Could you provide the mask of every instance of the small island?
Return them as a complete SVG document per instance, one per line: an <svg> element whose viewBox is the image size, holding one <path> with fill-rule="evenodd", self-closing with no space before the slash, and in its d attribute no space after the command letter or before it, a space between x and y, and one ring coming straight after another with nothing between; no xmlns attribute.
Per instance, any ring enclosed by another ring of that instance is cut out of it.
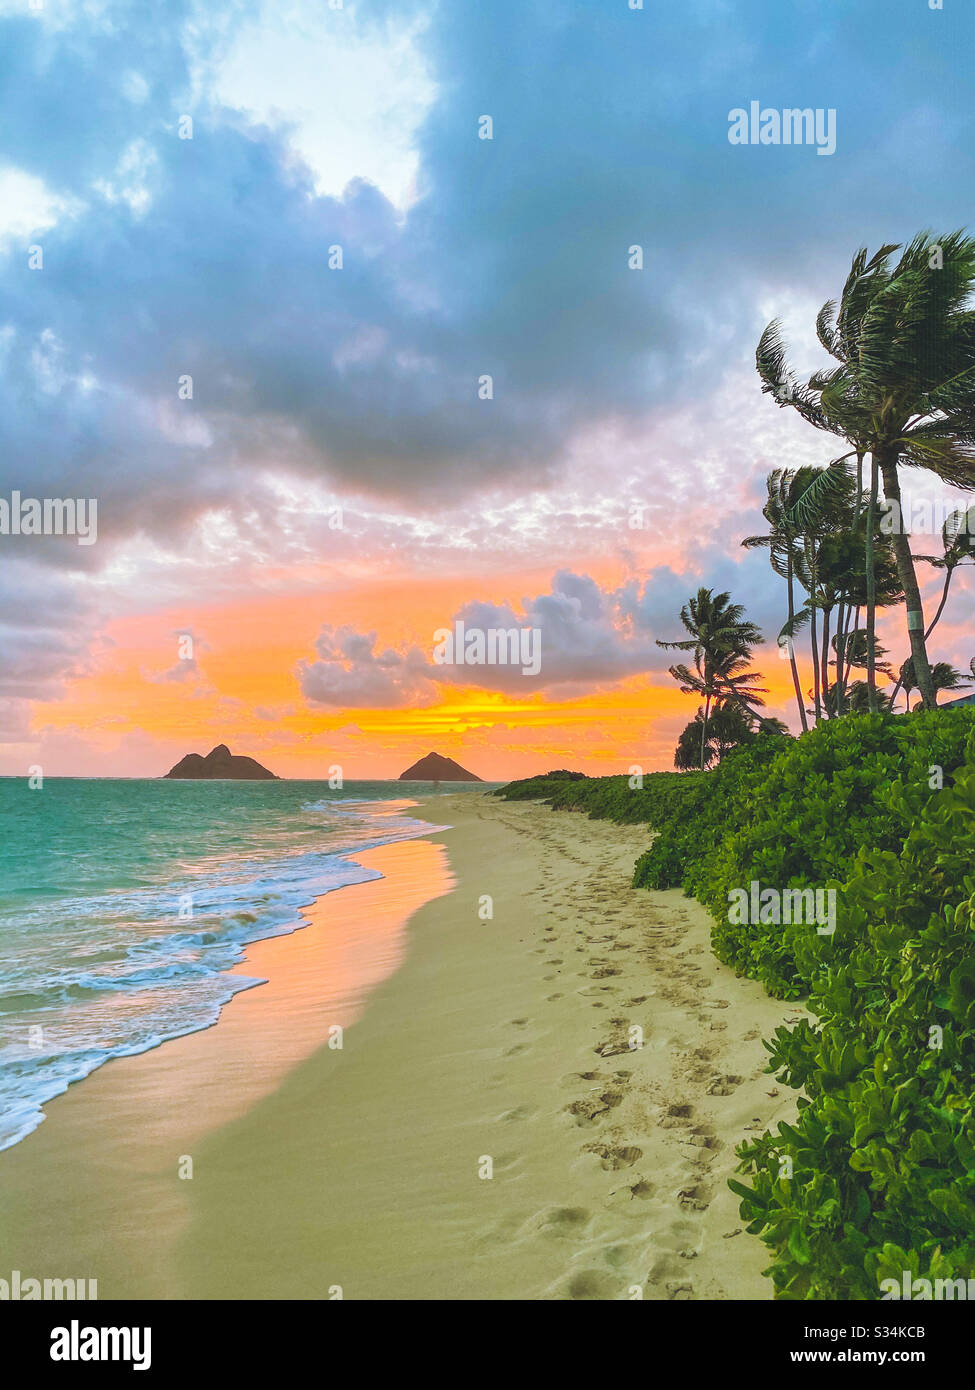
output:
<svg viewBox="0 0 975 1390"><path fill-rule="evenodd" d="M398 780L405 781L436 781L480 782L484 780L466 770L453 760L433 752L422 758L401 774Z"/></svg>
<svg viewBox="0 0 975 1390"><path fill-rule="evenodd" d="M164 777L171 779L204 780L280 780L275 775L252 758L244 755L233 755L225 744L218 744L205 757L195 753L186 754Z"/></svg>

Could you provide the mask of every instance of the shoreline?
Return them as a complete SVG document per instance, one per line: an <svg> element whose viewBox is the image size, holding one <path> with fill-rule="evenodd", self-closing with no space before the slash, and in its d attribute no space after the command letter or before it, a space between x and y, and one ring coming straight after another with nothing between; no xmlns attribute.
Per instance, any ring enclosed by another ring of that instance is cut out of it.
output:
<svg viewBox="0 0 975 1390"><path fill-rule="evenodd" d="M215 1026L133 1058L117 1059L52 1103L40 1129L0 1156L0 1223L9 1266L98 1279L101 1297L289 1298L458 1299L771 1298L765 1246L741 1230L736 1199L724 1184L735 1168L734 1143L794 1113L794 1098L767 1077L762 1041L791 1009L713 960L705 911L679 894L630 889L632 863L647 841L646 827L620 827L467 791L419 804L411 813L453 828L363 853L374 868L386 856L388 876L327 893L328 923L251 945L242 971L267 974L271 983L236 995ZM382 918L388 928L384 970L361 1008L351 1001L341 1050L326 1043L336 1012L320 1006L322 956L343 919L356 935ZM643 1029L642 1048L628 1047L633 1027ZM267 950L278 957L273 971L256 959ZM491 920L478 915L486 896L494 900ZM192 1181L177 1174L192 1159Z"/></svg>
<svg viewBox="0 0 975 1390"><path fill-rule="evenodd" d="M237 993L223 1006L215 1022L135 1054L111 1058L44 1105L45 1120L13 1147L0 1152L0 1249L17 1249L11 1266L28 1258L51 1273L85 1270L85 1278L98 1278L103 1297L179 1297L179 1286L171 1269L172 1235L186 1224L188 1180L175 1177L179 1159L192 1155L203 1136L240 1115L280 1084L289 1071L327 1043L330 1026L353 1026L367 1006L370 993L403 961L409 918L419 905L452 885L443 845L426 836L350 853L353 860L380 875L330 891L301 909L302 925L290 933L255 939L228 975L264 976L264 982ZM143 1272L141 1216L148 1210L161 1228L153 1239L155 1269Z"/></svg>

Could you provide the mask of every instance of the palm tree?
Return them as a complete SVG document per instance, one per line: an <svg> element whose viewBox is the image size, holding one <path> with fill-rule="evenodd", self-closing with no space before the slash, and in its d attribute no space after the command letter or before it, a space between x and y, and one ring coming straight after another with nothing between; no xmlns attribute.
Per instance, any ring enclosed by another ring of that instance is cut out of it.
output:
<svg viewBox="0 0 975 1390"><path fill-rule="evenodd" d="M936 241L927 233L914 238L895 265L890 262L897 245L884 246L869 262L863 248L855 256L837 313L833 302L823 307L817 326L821 340L840 365L831 371L814 374L806 387L798 387L786 365L777 324L768 325L756 358L765 388L782 404L792 404L814 424L845 435L854 447L852 453L834 461L831 472L862 451L871 453L871 512L875 512L878 478L883 480L885 497L900 520L901 498L898 469L901 464L928 469L949 485L975 489L975 313L968 307L975 287L975 241L958 231ZM923 612L908 532L898 523L891 536L907 609L907 626L918 683L925 706L935 707L936 695L927 653ZM783 390L782 382L798 391L798 402ZM867 524L867 546L873 547L873 525ZM872 554L867 559L868 583L872 573Z"/></svg>
<svg viewBox="0 0 975 1390"><path fill-rule="evenodd" d="M815 506L820 496L839 483L850 459L856 457L856 523L863 495L863 462L870 448L869 420L854 389L825 393L816 374L804 385L788 364L779 321L773 320L762 333L756 352L756 366L762 381L762 391L771 394L779 406L792 406L813 426L843 438L851 445L851 450L832 462L828 470L818 470L806 494L801 494L794 503L793 516L804 524L807 509ZM835 300L827 302L820 311L816 324L817 337L826 351L843 365L848 361L856 343L859 324L869 300L869 287L879 259L894 247L886 247L868 264L865 251L858 252L846 281L838 310ZM872 459L866 525L867 628L872 634L875 620L872 589L873 553L878 497L878 474ZM872 665L868 671L871 708L876 708L875 677Z"/></svg>
<svg viewBox="0 0 975 1390"><path fill-rule="evenodd" d="M803 548L800 578L809 595L808 604L813 635L814 681L814 701L818 719L823 712L830 718L829 677L830 630L833 612L839 606L842 626L845 626L845 598L854 562L846 547L851 528L856 529L861 497L855 495L854 483L843 473L837 474L828 489L816 490L816 483L824 470L804 468L799 474L799 499L812 498L810 505L794 506L792 516L803 514ZM815 641L817 618L821 614L821 641Z"/></svg>
<svg viewBox="0 0 975 1390"><path fill-rule="evenodd" d="M752 646L764 640L758 628L744 618L744 610L741 605L730 603L730 593L713 594L712 590L703 587L681 608L680 619L689 637L672 642L657 640L659 647L693 652L694 670L682 663L669 668L671 675L679 682L684 693L698 693L704 700L699 757L700 769L704 769L711 706L716 700L731 701L750 719L756 718L750 706L761 705L764 688L756 685L757 676L749 670Z"/></svg>
<svg viewBox="0 0 975 1390"><path fill-rule="evenodd" d="M714 763L715 751L712 745L706 742L703 757L704 765L702 769L701 735L704 716L703 708L699 708L695 717L680 734L674 756L674 766L677 771L704 770Z"/></svg>
<svg viewBox="0 0 975 1390"><path fill-rule="evenodd" d="M821 489L812 502L816 481L825 470L805 467L790 474L785 511L778 529L791 540L787 560L793 575L810 596L798 612L791 602L789 617L780 634L793 638L801 626L809 625L813 678L813 707L816 720L822 718L826 663L828 659L828 616L824 611L820 572L821 551L825 540L849 524L852 483L843 474L831 478L831 489ZM762 537L749 537L743 544L761 543ZM820 612L824 614L822 637L820 642Z"/></svg>
<svg viewBox="0 0 975 1390"><path fill-rule="evenodd" d="M942 529L943 551L942 556L918 556L914 558L927 561L934 566L945 570L945 578L940 602L934 618L925 633L925 641L929 639L945 608L952 578L956 569L966 563L975 563L975 505L965 510L958 510L948 517Z"/></svg>
<svg viewBox="0 0 975 1390"><path fill-rule="evenodd" d="M791 474L784 515L774 529L794 542L788 558L793 572L809 596L798 613L790 604L790 618L783 631L793 635L802 624L809 623L813 674L812 700L816 717L832 717L843 712L843 696L850 664L846 648L859 623L859 613L868 596L865 586L864 534L869 516L865 495L845 473L807 467ZM901 599L888 537L875 536L872 605ZM836 681L840 693L836 700L831 698L830 676L831 652L835 655ZM767 538L749 537L744 545L760 544ZM835 613L836 634L831 631Z"/></svg>
<svg viewBox="0 0 975 1390"><path fill-rule="evenodd" d="M714 704L709 722L705 753L705 767L709 768L716 763L720 764L726 754L733 749L753 742L762 735L756 733L751 724L738 707L730 703L719 703ZM704 708L699 708L694 718L681 733L675 753L674 765L677 770L684 771L699 767L701 729L704 717ZM789 736L788 727L779 720L765 719L763 733Z"/></svg>
<svg viewBox="0 0 975 1390"><path fill-rule="evenodd" d="M948 662L937 662L931 668L933 684L936 691L950 691L968 688L971 683L965 674L955 669ZM903 687L905 693L907 713L911 710L910 700L911 692L918 687L912 658L908 658L901 666L898 683L890 699L889 707L892 711L899 688ZM975 662L973 662L973 674L975 674Z"/></svg>
<svg viewBox="0 0 975 1390"><path fill-rule="evenodd" d="M762 512L771 527L767 534L746 537L742 542L744 548L767 547L773 570L787 581L788 618L779 636L780 644L784 636L787 642L793 683L803 732L808 730L807 715L798 672L793 641L796 629L795 584L795 567L798 530L788 517L795 500L796 471L778 468L768 475L766 482L768 497Z"/></svg>
<svg viewBox="0 0 975 1390"><path fill-rule="evenodd" d="M924 633L925 643L929 640L945 609L954 572L960 566L968 562L975 562L975 505L967 510L956 511L948 517L942 529L943 551L942 556L917 556L916 559L924 560L946 572L940 601L934 617ZM889 701L891 710L902 683L900 677ZM910 674L914 672L913 662L909 660ZM957 687L939 687L935 681L935 689ZM946 663L938 663L942 668Z"/></svg>
<svg viewBox="0 0 975 1390"><path fill-rule="evenodd" d="M878 533L873 548L873 571L869 577L866 573L864 535L868 514L858 510L858 521L848 529L839 528L826 536L820 547L819 562L819 604L824 610L824 649L829 633L829 617L834 608L838 611L837 632L830 642L835 655L837 698L830 701L828 652L824 650L822 682L828 717L844 713L844 693L850 668L858 663L854 657L865 658L868 669L872 671L874 691L878 669L890 673L876 661L882 650L877 643L875 627L861 630L858 625L858 614L867 601L867 578L872 579L872 611L900 602L903 598L889 537Z"/></svg>
<svg viewBox="0 0 975 1390"><path fill-rule="evenodd" d="M841 696L838 686L833 686L830 691L829 698L832 714L853 713L857 714L868 712L869 708L869 688L866 681L861 679L857 679L850 682Z"/></svg>

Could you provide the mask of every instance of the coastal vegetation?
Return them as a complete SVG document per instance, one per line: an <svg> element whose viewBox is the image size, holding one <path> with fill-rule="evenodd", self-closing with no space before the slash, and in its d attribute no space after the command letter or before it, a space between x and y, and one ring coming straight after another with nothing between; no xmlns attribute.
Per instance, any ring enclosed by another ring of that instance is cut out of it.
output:
<svg viewBox="0 0 975 1390"><path fill-rule="evenodd" d="M765 692L752 658L762 636L729 595L702 586L679 613L685 635L659 644L691 655L670 672L702 704L678 740L674 772L570 780L562 772L513 784L499 793L622 823L645 822L655 834L633 869L635 887L681 888L709 909L716 957L784 1000L805 1001L806 1015L766 1040L770 1072L797 1091L798 1118L738 1147L740 1180L731 1181L749 1230L767 1243L778 1298L876 1299L883 1280L968 1278L975 1254L975 707L938 708L938 692L967 689L970 675L929 653L956 571L975 560L975 507L948 513L937 554L914 554L904 517L900 470L911 467L948 485L975 491L975 241L957 233L856 254L841 294L819 312L816 335L835 364L802 382L788 364L778 322L764 331L755 356L763 390L815 428L843 440L843 452L825 468L775 468L766 481L765 531L741 542L765 550L784 588L780 651L790 664L799 736L760 713ZM740 903L770 887L777 895L830 894L837 905L827 927L769 910L741 914ZM877 612L904 607L907 650L895 669L877 638ZM917 570L921 562L943 571L942 593L932 621L924 622Z"/></svg>
<svg viewBox="0 0 975 1390"><path fill-rule="evenodd" d="M904 249L888 244L871 256L862 248L855 254L841 294L824 305L816 319L816 338L835 364L802 380L789 364L778 320L767 325L755 352L763 392L815 428L841 439L844 450L827 467L776 468L766 478L765 531L742 539L745 548L766 548L772 569L785 582L784 619L776 640L790 667L800 729L861 710L893 709L901 690L918 692L924 709L937 708L937 692L967 687L967 675L929 657L928 644L944 610L957 569L975 562L975 508L956 507L944 518L939 554L913 554L899 471L907 467L955 488L975 490L975 313L970 307L975 286L975 241L958 231L942 237L921 233ZM764 690L749 665L761 635L729 595L701 587L680 612L687 637L659 644L693 653L693 669L682 663L669 668L683 689L704 701L694 721L680 735L675 766L704 768L722 759L728 748L747 742L744 729L781 733L784 727L758 715ZM904 605L909 650L896 678L877 639L877 610ZM925 625L916 566L923 561L945 573L940 601L931 623ZM710 719L724 709L739 715L737 737L709 740ZM808 682L805 687L795 644L804 629L809 644ZM695 739L700 749L696 765L690 758ZM890 683L889 691L878 687L878 673Z"/></svg>
<svg viewBox="0 0 975 1390"><path fill-rule="evenodd" d="M788 363L778 321L768 324L755 355L763 389L781 406L793 407L807 422L842 439L848 448L815 478L786 511L790 524L815 515L826 495L848 484L851 465L855 459L858 515L865 458L871 457L864 538L867 589L865 638L870 709L876 709L874 626L877 597L874 591L879 489L882 483L890 525L889 536L900 587L905 599L907 634L924 707L936 708L916 566L903 516L900 468L925 470L946 485L975 489L975 314L970 307L975 286L975 240L958 231L939 238L922 232L893 261L896 245L886 245L870 258L865 248L856 253L839 299L825 303L815 323L819 342L837 365L801 381ZM822 606L822 594L813 591L813 606Z"/></svg>
<svg viewBox="0 0 975 1390"><path fill-rule="evenodd" d="M658 640L657 646L692 653L693 669L681 662L668 668L684 693L697 693L705 701L695 720L683 731L675 759L677 768L694 767L695 749L699 754L698 768L703 771L716 756L719 761L726 746L734 746L749 732L756 707L763 705L764 687L758 685L755 673L750 670L753 646L763 639L759 629L745 618L743 606L731 603L729 593L716 594L703 586L680 610L680 620L688 636L672 641ZM720 727L717 735L712 727L712 709Z"/></svg>

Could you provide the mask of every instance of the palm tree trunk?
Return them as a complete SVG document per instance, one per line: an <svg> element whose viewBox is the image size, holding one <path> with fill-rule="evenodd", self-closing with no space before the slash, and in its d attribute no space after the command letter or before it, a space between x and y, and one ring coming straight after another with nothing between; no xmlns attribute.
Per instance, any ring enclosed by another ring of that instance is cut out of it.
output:
<svg viewBox="0 0 975 1390"><path fill-rule="evenodd" d="M711 696L709 692L705 697L704 715L702 725L700 756L700 769L703 773L705 769L705 760L706 742L709 719Z"/></svg>
<svg viewBox="0 0 975 1390"><path fill-rule="evenodd" d="M848 611L845 600L841 600L838 606L837 617L837 626L835 639L836 649L836 674L834 683L835 697L835 707L834 711L837 716L843 714L844 660L845 633Z"/></svg>
<svg viewBox="0 0 975 1390"><path fill-rule="evenodd" d="M822 717L821 698L819 650L818 645L818 609L815 604L817 589L817 569L814 543L810 543L809 549L810 561L810 591L811 609L810 632L814 685L814 708L817 724Z"/></svg>
<svg viewBox="0 0 975 1390"><path fill-rule="evenodd" d="M839 692L838 697L838 708L843 712L845 711L847 687L852 667L850 656L850 641L851 631L855 632L859 627L859 617L860 609L851 604L844 607L841 644L837 659Z"/></svg>
<svg viewBox="0 0 975 1390"><path fill-rule="evenodd" d="M946 571L946 576L941 599L936 614L924 634L925 642L928 641L943 612L947 599L954 567L950 565ZM902 680L900 676L890 697L889 706L892 711L902 684ZM906 694L908 712L910 711L909 690Z"/></svg>
<svg viewBox="0 0 975 1390"><path fill-rule="evenodd" d="M824 607L823 614L822 645L822 670L821 681L823 705L827 718L831 717L830 713L829 696L829 644L831 609Z"/></svg>
<svg viewBox="0 0 975 1390"><path fill-rule="evenodd" d="M924 634L925 642L929 639L934 629L941 617L947 601L949 590L954 569L953 565L946 566L946 575L941 598L937 611L931 623Z"/></svg>
<svg viewBox="0 0 975 1390"><path fill-rule="evenodd" d="M871 713L879 712L876 681L876 579L874 553L874 546L879 486L879 472L876 454L871 452L871 482L867 516L865 544L866 616L868 704Z"/></svg>
<svg viewBox="0 0 975 1390"><path fill-rule="evenodd" d="M789 647L790 663L794 687L803 732L808 732L808 725L795 654L795 646L792 634L792 626L795 617L793 564L791 546L788 551L787 583L788 587Z"/></svg>
<svg viewBox="0 0 975 1390"><path fill-rule="evenodd" d="M837 643L836 713L841 716L845 710L846 687L851 667L848 658L848 639L850 624L854 609L853 602L841 602L838 618ZM865 452L857 449L856 498L854 506L853 527L854 535L858 526L862 511L863 489L863 467ZM859 625L859 608L853 622L854 631Z"/></svg>
<svg viewBox="0 0 975 1390"><path fill-rule="evenodd" d="M883 478L885 495L888 503L894 503L897 525L893 533L893 548L899 578L906 597L908 631L916 678L924 707L930 709L937 708L937 701L927 654L922 603L908 534L904 530L897 464L897 449L889 447L878 452L878 462Z"/></svg>

